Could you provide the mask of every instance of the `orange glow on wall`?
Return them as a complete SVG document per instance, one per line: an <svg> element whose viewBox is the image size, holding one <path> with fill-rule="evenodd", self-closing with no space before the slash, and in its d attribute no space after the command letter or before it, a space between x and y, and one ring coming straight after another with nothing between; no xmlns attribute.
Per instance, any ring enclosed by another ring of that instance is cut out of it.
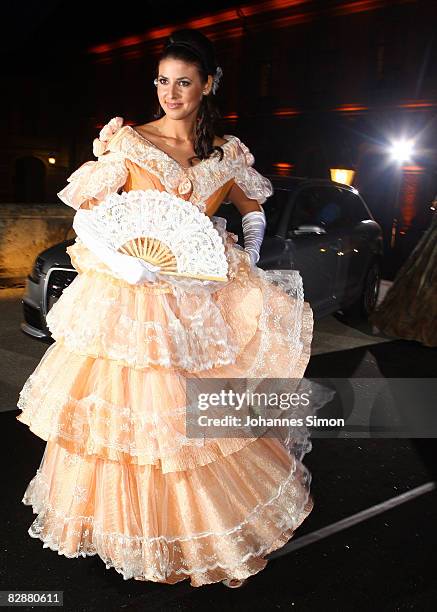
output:
<svg viewBox="0 0 437 612"><path fill-rule="evenodd" d="M360 112L369 110L369 108L370 107L361 105L355 104L343 104L331 110L338 112Z"/></svg>
<svg viewBox="0 0 437 612"><path fill-rule="evenodd" d="M88 49L89 54L99 54L108 53L117 49L142 44L148 42L152 42L169 36L174 28L166 27L149 30L141 35L132 36L123 38L116 41L95 46Z"/></svg>
<svg viewBox="0 0 437 612"><path fill-rule="evenodd" d="M293 116L301 114L302 111L299 110L294 108L280 108L271 113L275 116Z"/></svg>
<svg viewBox="0 0 437 612"><path fill-rule="evenodd" d="M137 36L132 36L123 38L120 42L123 47L139 45L143 42L141 36L135 35Z"/></svg>
<svg viewBox="0 0 437 612"><path fill-rule="evenodd" d="M128 59L139 59L143 57L144 53L141 49L137 48L136 49L132 49L124 52L124 57Z"/></svg>
<svg viewBox="0 0 437 612"><path fill-rule="evenodd" d="M278 10L283 10L291 7L310 3L309 0L272 0L256 5L248 5L243 7L245 14L250 15L266 12Z"/></svg>
<svg viewBox="0 0 437 612"><path fill-rule="evenodd" d="M418 199L418 195L420 183L420 178L424 171L423 167L417 166L403 166L403 175L400 199L400 233L403 234L410 228L412 221L417 213L420 205Z"/></svg>
<svg viewBox="0 0 437 612"><path fill-rule="evenodd" d="M410 174L414 173L423 174L424 172L424 168L420 166L414 165L410 165L412 166L403 166L403 171L408 173Z"/></svg>
<svg viewBox="0 0 437 612"><path fill-rule="evenodd" d="M381 0L362 0L360 1L355 1L342 4L332 9L332 14L337 15L345 15L357 13L362 12L366 12L378 9L383 8L389 4L387 1ZM410 0L406 0L407 2Z"/></svg>
<svg viewBox="0 0 437 612"><path fill-rule="evenodd" d="M272 165L273 171L276 175L281 176L287 176L291 173L295 166L296 165L291 163L285 162L274 162Z"/></svg>
<svg viewBox="0 0 437 612"><path fill-rule="evenodd" d="M105 43L92 48L87 51L90 53L94 53L101 54L108 53L112 50L112 46L109 44Z"/></svg>
<svg viewBox="0 0 437 612"><path fill-rule="evenodd" d="M427 101L423 100L422 101L418 101L402 103L397 105L398 108L410 109L425 108L432 108L436 106L437 106L436 102Z"/></svg>

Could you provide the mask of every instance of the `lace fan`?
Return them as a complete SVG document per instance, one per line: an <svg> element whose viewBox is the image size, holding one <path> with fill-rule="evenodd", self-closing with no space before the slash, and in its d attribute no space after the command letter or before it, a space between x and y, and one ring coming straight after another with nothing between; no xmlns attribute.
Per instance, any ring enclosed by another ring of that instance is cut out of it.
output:
<svg viewBox="0 0 437 612"><path fill-rule="evenodd" d="M109 194L101 204L91 209L89 218L97 233L107 244L121 252L144 260L160 267L160 274L186 277L204 280L227 281L228 263L225 255L223 242L208 216L204 214L193 204L176 196L163 191L149 189Z"/></svg>

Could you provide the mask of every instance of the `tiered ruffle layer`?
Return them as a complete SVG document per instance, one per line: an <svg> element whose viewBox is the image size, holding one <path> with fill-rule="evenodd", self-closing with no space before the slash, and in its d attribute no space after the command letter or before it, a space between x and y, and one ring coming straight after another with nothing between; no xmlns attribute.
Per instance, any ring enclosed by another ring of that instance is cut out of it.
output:
<svg viewBox="0 0 437 612"><path fill-rule="evenodd" d="M44 545L68 557L99 554L108 568L113 567L127 580L131 578L173 583L189 577L193 586L199 586L232 577L245 578L263 569L267 562L262 556L286 543L313 507L309 493L310 475L301 462L293 461L277 440L260 438L239 451L219 460L195 469L164 474L154 466L139 466L103 460L94 456L71 454L55 443L48 443L45 453L46 459L26 490L23 503L30 505L38 515L28 531L30 535L43 541Z"/></svg>

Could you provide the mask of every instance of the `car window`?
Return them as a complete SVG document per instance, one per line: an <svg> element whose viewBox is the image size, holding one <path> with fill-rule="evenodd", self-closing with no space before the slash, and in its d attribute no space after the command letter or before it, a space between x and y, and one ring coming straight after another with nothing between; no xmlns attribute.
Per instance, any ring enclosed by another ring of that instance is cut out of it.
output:
<svg viewBox="0 0 437 612"><path fill-rule="evenodd" d="M267 225L265 235L275 235L282 213L290 197L291 191L287 189L275 188L273 195L264 202L263 207L266 217ZM224 217L227 221L227 230L242 237L242 226L241 222L242 218L241 214L235 206L227 202L221 204L215 213L215 216Z"/></svg>
<svg viewBox="0 0 437 612"><path fill-rule="evenodd" d="M368 217L368 214L359 197L355 194L339 187L326 185L328 186L309 186L299 193L296 199L289 225L289 230L295 229L300 225L319 225L328 230L345 227L349 227Z"/></svg>
<svg viewBox="0 0 437 612"><path fill-rule="evenodd" d="M295 200L292 213L289 222L289 231L295 229L301 225L319 225L326 227L334 224L340 214L340 208L333 192L328 188L316 186L308 186L299 192Z"/></svg>
<svg viewBox="0 0 437 612"><path fill-rule="evenodd" d="M358 223L363 220L370 218L369 214L364 205L362 201L358 195L348 191L342 189L343 206L345 210L345 214L347 217L350 224L354 224Z"/></svg>

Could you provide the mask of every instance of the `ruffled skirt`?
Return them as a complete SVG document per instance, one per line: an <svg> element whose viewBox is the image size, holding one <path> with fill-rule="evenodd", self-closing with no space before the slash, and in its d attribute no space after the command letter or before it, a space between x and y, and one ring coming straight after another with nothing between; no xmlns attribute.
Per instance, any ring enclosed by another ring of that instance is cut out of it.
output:
<svg viewBox="0 0 437 612"><path fill-rule="evenodd" d="M124 578L172 583L188 578L195 587L229 578L245 578L265 568L264 555L284 545L313 508L310 492L311 475L300 459L312 448L306 427L288 431L284 439L262 436L190 437L187 432L187 383L190 378L302 379L309 359L313 326L312 310L303 295L302 280L298 272L263 271L251 268L247 257L219 218L212 218L224 241L231 279L224 285L163 281L134 286L112 276L109 270L78 240L67 250L79 274L48 313L47 322L54 340L21 391L17 406L23 411L16 418L47 442L41 464L21 500L37 514L28 533L59 554L71 557L99 554L107 568L114 567Z"/></svg>

